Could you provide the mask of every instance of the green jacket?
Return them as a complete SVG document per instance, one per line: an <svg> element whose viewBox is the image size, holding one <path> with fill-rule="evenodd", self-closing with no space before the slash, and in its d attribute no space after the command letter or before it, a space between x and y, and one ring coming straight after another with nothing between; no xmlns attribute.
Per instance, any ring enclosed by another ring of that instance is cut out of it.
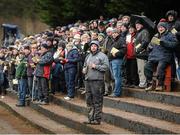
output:
<svg viewBox="0 0 180 135"><path fill-rule="evenodd" d="M25 58L24 58L19 62L21 63L17 66L16 71L16 78L19 79L27 77L27 65L26 67L27 63L27 62Z"/></svg>

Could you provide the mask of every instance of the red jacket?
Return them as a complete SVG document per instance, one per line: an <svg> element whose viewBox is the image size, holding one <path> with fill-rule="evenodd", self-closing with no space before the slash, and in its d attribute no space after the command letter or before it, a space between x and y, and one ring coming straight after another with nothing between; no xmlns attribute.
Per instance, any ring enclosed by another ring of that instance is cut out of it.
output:
<svg viewBox="0 0 180 135"><path fill-rule="evenodd" d="M127 43L127 53L126 53L126 57L127 59L135 59L135 45L134 45L134 40L135 40L135 33L132 34L130 35L128 35L128 37L126 37L126 43ZM130 38L128 39L128 38ZM127 41L128 40L128 41Z"/></svg>
<svg viewBox="0 0 180 135"><path fill-rule="evenodd" d="M46 65L48 66L44 66L44 72L43 77L49 80L50 78L51 65Z"/></svg>

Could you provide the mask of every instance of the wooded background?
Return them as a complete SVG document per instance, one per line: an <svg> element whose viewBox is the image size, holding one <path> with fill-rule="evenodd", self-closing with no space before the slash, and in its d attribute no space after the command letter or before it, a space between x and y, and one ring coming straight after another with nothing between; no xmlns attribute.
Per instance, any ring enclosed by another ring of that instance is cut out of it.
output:
<svg viewBox="0 0 180 135"><path fill-rule="evenodd" d="M33 20L39 20L45 23L50 26L54 26L63 25L71 23L73 23L78 20L84 20L82 21L89 20L99 18L100 15L102 15L106 18L118 17L120 13L121 14L139 14L142 12L144 12L146 16L150 17L153 20L158 20L163 17L168 10L173 9L179 12L180 9L178 3L172 0L0 0L0 17L5 19L9 19L15 16L15 17L22 18L30 18Z"/></svg>

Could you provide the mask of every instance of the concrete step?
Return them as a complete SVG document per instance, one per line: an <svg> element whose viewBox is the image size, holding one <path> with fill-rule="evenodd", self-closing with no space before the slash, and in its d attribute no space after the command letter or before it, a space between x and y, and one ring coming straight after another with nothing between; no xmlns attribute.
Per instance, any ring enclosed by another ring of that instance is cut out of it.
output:
<svg viewBox="0 0 180 135"><path fill-rule="evenodd" d="M150 117L143 116L138 114L128 112L117 109L112 108L108 107L104 107L103 110L103 121L107 122L110 124L128 129L137 133L149 134L154 133L180 133L180 125L174 123L161 120ZM54 96L53 101L53 103L75 112L87 115L87 111L85 102L83 100L76 98L74 100L70 101L65 101L63 98L63 96Z"/></svg>
<svg viewBox="0 0 180 135"><path fill-rule="evenodd" d="M141 99L149 101L159 102L162 103L174 105L179 107L180 105L180 92L154 92L156 91L147 92L143 89L127 88L123 88L123 92L124 90L126 94L126 96L128 96Z"/></svg>
<svg viewBox="0 0 180 135"><path fill-rule="evenodd" d="M83 133L92 134L117 134L123 133L127 134L134 133L125 129L108 124L104 122L101 123L101 125L87 125L82 123L85 121L87 121L87 117L81 114L75 112L69 111L71 110L65 109L63 108L58 105L53 104L45 105L39 105L31 103L30 102L30 106L34 109L53 120L57 122L62 124L79 131Z"/></svg>
<svg viewBox="0 0 180 135"><path fill-rule="evenodd" d="M104 106L105 106L109 107L126 111L130 112L144 115L149 116L151 117L160 119L175 123L180 124L180 107L178 107L174 105L170 105L158 102L150 101L148 101L132 97L113 98L108 97L106 97L108 96L104 97ZM84 100L85 98L85 94L81 94L82 92L80 89L77 93L77 96Z"/></svg>
<svg viewBox="0 0 180 135"><path fill-rule="evenodd" d="M180 107L165 104L151 101L147 101L135 98L130 97L118 98L111 98L108 97L104 98L104 105L108 107L114 108L126 111L143 115L155 118L160 119L171 122L175 123L180 124Z"/></svg>
<svg viewBox="0 0 180 135"><path fill-rule="evenodd" d="M0 100L0 104L8 109L12 112L18 117L19 117L25 121L26 121L32 125L34 127L38 129L43 133L50 134L68 134L77 133L75 134L82 133L78 131L67 127L67 126L60 124L55 121L51 120L50 118L46 117L43 115L39 113L33 109L29 107L16 107L15 104L17 103L17 99L13 98L15 97L5 96L5 98Z"/></svg>
<svg viewBox="0 0 180 135"><path fill-rule="evenodd" d="M73 129L75 129L84 133L102 133L100 134L109 133L127 133L125 134L134 133L132 132L127 130L119 127L113 126L104 122L103 121L102 125L95 127L97 126L94 126L82 124L84 120L85 121L88 119L85 116L81 115L81 121L80 121L74 118L80 117L80 115L75 113L73 114L77 114L75 116L71 115L73 112L68 111L68 110L61 109L62 111L64 110L65 113L59 113L61 114L65 114L69 116L64 116L57 114L55 114L52 112L47 111L49 110L45 110L38 105L33 103L29 100L27 100L26 104L32 106L30 107L38 111L47 116L47 117L52 119L59 123L63 123L61 124L66 125L69 127ZM11 92L7 94L9 95L9 96L15 99L17 99L17 95L15 93ZM59 107L58 105L58 107L52 104L45 107L48 107L57 108L55 112L57 111L58 114ZM76 125L78 126L73 126ZM70 116L68 115L70 114ZM52 96L51 97L52 99ZM57 117L54 117L55 116Z"/></svg>

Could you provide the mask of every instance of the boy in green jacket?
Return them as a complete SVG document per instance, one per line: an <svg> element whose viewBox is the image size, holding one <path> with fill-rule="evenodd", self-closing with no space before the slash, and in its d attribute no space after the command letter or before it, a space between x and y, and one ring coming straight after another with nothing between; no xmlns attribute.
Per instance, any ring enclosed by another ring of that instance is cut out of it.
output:
<svg viewBox="0 0 180 135"><path fill-rule="evenodd" d="M28 46L24 46L26 47L23 47L22 58L20 61L20 63L17 68L16 71L16 78L17 78L19 82L18 81L19 92L18 90L19 94L19 102L15 105L18 107L23 107L25 106L25 102L26 92L28 87L27 86L27 58L30 53L29 47Z"/></svg>

